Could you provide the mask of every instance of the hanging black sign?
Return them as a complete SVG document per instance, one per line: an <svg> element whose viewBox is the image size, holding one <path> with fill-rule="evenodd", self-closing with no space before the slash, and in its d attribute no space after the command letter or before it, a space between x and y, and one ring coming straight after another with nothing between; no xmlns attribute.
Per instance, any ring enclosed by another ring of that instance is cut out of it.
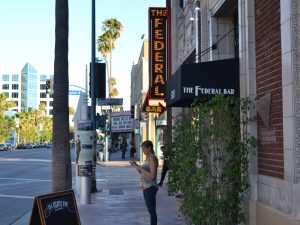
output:
<svg viewBox="0 0 300 225"><path fill-rule="evenodd" d="M33 208L29 225L81 225L77 207L76 201L73 190L66 191L35 197Z"/></svg>
<svg viewBox="0 0 300 225"><path fill-rule="evenodd" d="M166 85L168 70L168 60L167 51L169 43L168 40L168 8L149 8L149 58L150 90L150 99L166 99Z"/></svg>
<svg viewBox="0 0 300 225"><path fill-rule="evenodd" d="M239 61L237 57L232 59L229 59L207 62L182 65L171 77L168 81L167 88L167 107L190 107L194 101L206 101L216 94L222 94L226 96L239 96Z"/></svg>

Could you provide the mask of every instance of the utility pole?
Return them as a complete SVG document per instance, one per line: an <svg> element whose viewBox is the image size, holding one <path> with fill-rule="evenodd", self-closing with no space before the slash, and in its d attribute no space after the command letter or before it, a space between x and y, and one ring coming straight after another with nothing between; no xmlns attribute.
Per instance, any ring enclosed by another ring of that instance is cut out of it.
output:
<svg viewBox="0 0 300 225"><path fill-rule="evenodd" d="M96 14L95 0L92 0L92 6L91 31L91 110L92 130L96 132L96 110L95 81L95 66L96 54L96 50L95 46L96 42L95 26ZM97 191L96 182L96 164L94 169L93 167L93 175L91 181L91 189L92 193ZM97 144L96 147L97 149Z"/></svg>
<svg viewBox="0 0 300 225"><path fill-rule="evenodd" d="M96 107L95 88L95 82L94 84L95 76L95 0L92 0L92 16L91 39L91 112L92 128L94 132L96 129L95 119L96 113Z"/></svg>

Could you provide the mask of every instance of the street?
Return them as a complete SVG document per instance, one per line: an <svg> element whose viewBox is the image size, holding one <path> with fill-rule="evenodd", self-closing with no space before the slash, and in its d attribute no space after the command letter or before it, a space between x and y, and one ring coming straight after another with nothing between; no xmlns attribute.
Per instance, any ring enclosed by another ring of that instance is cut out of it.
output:
<svg viewBox="0 0 300 225"><path fill-rule="evenodd" d="M7 225L12 224L30 210L31 210L34 196L51 192L51 150L47 149L33 149L29 150L21 150L0 152L0 219L0 225Z"/></svg>
<svg viewBox="0 0 300 225"><path fill-rule="evenodd" d="M34 196L46 194L51 192L51 150L47 149L30 149L32 150L0 151L0 225L24 224L28 224L33 203ZM107 165L101 166L97 166L97 182L98 192L92 195L92 204L85 206L80 204L78 197L77 200L81 222L84 225L102 224L111 225L115 224L134 225L144 225L149 224L149 218L141 191L139 188L139 176L135 169L129 167L127 160L123 161L110 161ZM157 204L159 221L161 225L182 225L183 221L177 219L177 213L175 199L167 194L166 188L162 188L158 194L157 199L159 199ZM121 152L117 152L111 158L119 160L121 156ZM75 183L74 164L73 165L73 188ZM74 150L72 150L72 157L74 154Z"/></svg>

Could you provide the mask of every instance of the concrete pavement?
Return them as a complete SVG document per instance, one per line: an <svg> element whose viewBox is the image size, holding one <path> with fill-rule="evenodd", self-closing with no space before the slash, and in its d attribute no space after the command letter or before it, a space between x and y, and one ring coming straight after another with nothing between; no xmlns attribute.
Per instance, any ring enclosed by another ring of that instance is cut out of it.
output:
<svg viewBox="0 0 300 225"><path fill-rule="evenodd" d="M150 219L144 201L142 192L139 186L140 177L134 168L122 165L125 163L127 165L126 161L117 162L116 160L105 166L97 166L97 184L101 191L92 195L92 204L85 206L80 205L78 200L79 209L82 225L96 225L100 224L111 225L150 225ZM164 186L158 191L157 198L158 225L181 225L186 224L181 220L177 218L177 212L175 198L168 196L167 191Z"/></svg>
<svg viewBox="0 0 300 225"><path fill-rule="evenodd" d="M29 150L9 152L0 152L0 225L28 225L34 196L39 195L46 194L51 192L51 150L39 149L41 150ZM142 192L139 188L139 175L134 168L129 167L128 161L111 161L104 166L97 166L97 187L102 190L92 196L92 204L85 206L79 205L79 197L77 202L81 219L82 225L146 225L150 224L149 217L143 198ZM157 198L158 224L163 225L179 225L186 224L182 221L177 219L177 212L175 199L168 196L165 187L158 191ZM121 153L117 153L111 157L114 160L119 160Z"/></svg>

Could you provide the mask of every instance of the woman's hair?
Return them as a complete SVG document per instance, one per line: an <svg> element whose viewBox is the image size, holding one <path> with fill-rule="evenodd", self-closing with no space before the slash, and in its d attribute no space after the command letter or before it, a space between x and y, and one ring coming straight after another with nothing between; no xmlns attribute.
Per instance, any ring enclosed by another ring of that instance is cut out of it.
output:
<svg viewBox="0 0 300 225"><path fill-rule="evenodd" d="M146 141L144 141L141 146L147 148L151 148L149 149L153 150L153 145L152 141L148 140Z"/></svg>

